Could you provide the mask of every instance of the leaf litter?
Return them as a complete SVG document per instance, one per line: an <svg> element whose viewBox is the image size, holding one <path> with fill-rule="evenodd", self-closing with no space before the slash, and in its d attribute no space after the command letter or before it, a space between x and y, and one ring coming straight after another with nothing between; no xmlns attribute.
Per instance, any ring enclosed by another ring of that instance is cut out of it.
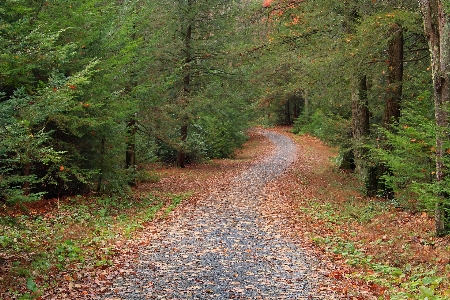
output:
<svg viewBox="0 0 450 300"><path fill-rule="evenodd" d="M254 150L259 154L254 160L246 159L236 168L221 172L219 177L210 177L202 182L207 184L166 217L148 224L138 239L119 242L115 245L116 256L111 267L87 271L75 284L62 283L55 291L45 294L48 299L257 299L340 299L345 296L338 293L339 279L328 276L333 265L330 261L322 260L310 250L297 229L295 220L289 212L290 204L283 190L275 187L286 178L286 171L297 159L295 143L289 138L272 130L260 130L253 136L264 140L263 149ZM202 184L195 176L184 181L182 174L174 181L166 180L180 192L191 179Z"/></svg>

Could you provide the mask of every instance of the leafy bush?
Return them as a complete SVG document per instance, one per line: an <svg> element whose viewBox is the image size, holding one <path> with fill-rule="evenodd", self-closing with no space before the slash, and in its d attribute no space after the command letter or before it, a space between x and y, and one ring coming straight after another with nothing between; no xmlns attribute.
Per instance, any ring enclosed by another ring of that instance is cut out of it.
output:
<svg viewBox="0 0 450 300"><path fill-rule="evenodd" d="M205 151L207 156L211 158L223 158L230 157L238 147L239 147L246 141L246 137L243 131L244 126L239 119L232 115L227 115L226 113L222 112L224 114L221 118L213 115L206 115L202 117L200 123L202 126L205 138L205 144L206 148Z"/></svg>
<svg viewBox="0 0 450 300"><path fill-rule="evenodd" d="M395 131L388 131L383 129L379 129L382 138L375 142L371 150L371 155L374 160L385 165L389 168L390 172L383 175L386 184L393 189L396 195L396 200L399 205L413 209L422 209L434 211L436 203L436 196L439 192L438 189L444 189L449 183L443 182L437 186L435 180L435 129L433 113L432 109L429 104L431 95L427 92L408 103L403 110L401 119Z"/></svg>
<svg viewBox="0 0 450 300"><path fill-rule="evenodd" d="M294 121L293 133L306 133L317 137L333 145L343 145L348 143L351 125L350 126L350 121L338 115L326 114L318 107L310 117L304 113Z"/></svg>
<svg viewBox="0 0 450 300"><path fill-rule="evenodd" d="M49 190L49 186L56 186L57 189L61 189L71 181L86 183L82 178L86 176L78 168L69 169L71 156L75 153L68 154L70 149L64 146L61 140L55 137L55 132L64 133L75 129L69 125L71 115L78 110L78 103L75 99L76 94L71 87L87 83L87 79L92 73L94 62L83 70L63 80L56 75L50 78L48 84L44 84L35 90L33 95L26 91L24 87L17 89L9 98L2 102L0 113L2 117L0 121L0 177L2 177L0 198L11 203L23 201L29 201L40 198L44 192ZM53 130L51 124L56 124ZM51 86L58 83L57 87Z"/></svg>

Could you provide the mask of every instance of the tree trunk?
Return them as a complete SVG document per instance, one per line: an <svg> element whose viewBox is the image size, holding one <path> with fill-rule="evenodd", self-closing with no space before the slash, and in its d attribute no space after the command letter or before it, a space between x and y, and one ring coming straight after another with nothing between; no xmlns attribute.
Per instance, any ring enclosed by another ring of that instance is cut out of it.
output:
<svg viewBox="0 0 450 300"><path fill-rule="evenodd" d="M367 91L366 76L361 74L356 70L351 84L352 94L351 92L352 112L352 122L351 129L348 133L351 141L341 155L342 160L340 166L341 169L354 170L358 177L362 177L363 181L367 177L366 166L366 161L367 151L363 148L365 136L369 135L369 114L367 96ZM355 31L354 27L356 22L359 17L358 13L353 6L345 5L343 24L344 34L353 35Z"/></svg>
<svg viewBox="0 0 450 300"><path fill-rule="evenodd" d="M30 192L30 182L28 181L29 177L31 174L31 164L30 162L26 162L23 168L23 175L24 175L26 179L22 185L23 193L25 196L29 196Z"/></svg>
<svg viewBox="0 0 450 300"><path fill-rule="evenodd" d="M293 118L293 122L298 118L301 110L301 101L303 101L303 99L300 95L296 95L294 103Z"/></svg>
<svg viewBox="0 0 450 300"><path fill-rule="evenodd" d="M444 160L446 153L445 145L449 140L449 133L448 129L449 121L448 110L450 86L449 88L450 54L450 25L448 20L448 16L445 11L445 1L441 0L419 0L419 4L422 12L424 23L424 29L428 40L431 58L431 64L434 94L436 126L436 179L438 184L445 184L445 179L448 175L448 168ZM440 192L436 206L435 223L435 229L438 236L444 235L450 228L449 216L448 209L450 205L449 197L448 193Z"/></svg>
<svg viewBox="0 0 450 300"><path fill-rule="evenodd" d="M187 107L188 99L190 95L191 74L192 52L191 54L192 32L192 22L189 20L188 26L187 26L185 34L185 57L183 85L183 91L181 101L181 107ZM180 145L178 150L177 159L176 163L179 168L184 168L186 163L186 154L185 143L187 139L188 133L188 124L189 122L186 111L181 113L185 115L181 117L180 136ZM192 6L192 0L188 0L188 6Z"/></svg>
<svg viewBox="0 0 450 300"><path fill-rule="evenodd" d="M288 99L286 102L285 113L285 125L289 125L293 124L291 122L291 112L290 101L292 100Z"/></svg>
<svg viewBox="0 0 450 300"><path fill-rule="evenodd" d="M130 178L128 183L131 187L136 185L136 158L135 154L136 150L136 135L137 129L136 125L137 119L137 113L135 113L128 120L126 129L127 133L126 147L125 162L125 166L127 170L128 174ZM136 72L132 70L129 81L125 88L127 95L131 95L133 91L137 86L136 77ZM130 38L134 41L136 41L136 23L133 23L133 32Z"/></svg>
<svg viewBox="0 0 450 300"><path fill-rule="evenodd" d="M98 179L96 192L98 193L101 191L103 182L104 163L106 152L106 138L103 136L101 139L101 150L100 167Z"/></svg>
<svg viewBox="0 0 450 300"><path fill-rule="evenodd" d="M304 91L303 96L304 100L303 115L307 117L308 118L309 118L310 114L309 100L307 91Z"/></svg>
<svg viewBox="0 0 450 300"><path fill-rule="evenodd" d="M370 133L369 126L369 113L367 93L367 89L366 76L364 75L355 79L352 95L352 126L353 148L355 168L355 172L363 183L366 184L369 178L369 167L367 159L368 152L365 146L365 141Z"/></svg>
<svg viewBox="0 0 450 300"><path fill-rule="evenodd" d="M127 135L126 161L126 168L130 171L132 178L130 178L129 185L133 186L136 185L136 180L134 175L136 166L136 130L137 132L136 123L136 117L133 117L128 121L127 128L128 137Z"/></svg>
<svg viewBox="0 0 450 300"><path fill-rule="evenodd" d="M181 148L178 152L177 157L177 161L176 163L178 167L183 168L185 167L186 161L186 154L184 150L184 148ZM181 126L180 130L181 140L183 144L186 141L188 133L188 127L187 120L183 120L183 124ZM180 145L182 146L180 147L184 147L184 145Z"/></svg>
<svg viewBox="0 0 450 300"><path fill-rule="evenodd" d="M402 95L403 67L403 53L404 55L403 46L404 42L403 35L403 28L395 23L392 28L392 38L389 42L388 51L388 61L387 94L385 102L385 106L383 120L383 125L387 130L392 129L392 124L398 123L400 116L400 107Z"/></svg>
<svg viewBox="0 0 450 300"><path fill-rule="evenodd" d="M391 30L391 38L388 44L388 64L387 89L383 119L383 126L386 130L395 131L395 127L398 123L400 119L403 81L403 65L404 49L403 28L397 24L393 24ZM391 170L384 164L375 167L373 177L373 181L376 186L376 190L386 198L389 199L394 199L394 192L392 188L386 185L379 177L388 174L392 174ZM383 146L385 150L390 150L390 147L385 143Z"/></svg>

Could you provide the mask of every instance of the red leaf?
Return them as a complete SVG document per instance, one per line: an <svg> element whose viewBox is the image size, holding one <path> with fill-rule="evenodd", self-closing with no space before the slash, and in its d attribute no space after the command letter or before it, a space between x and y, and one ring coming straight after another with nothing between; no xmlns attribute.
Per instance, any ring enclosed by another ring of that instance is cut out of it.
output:
<svg viewBox="0 0 450 300"><path fill-rule="evenodd" d="M266 8L271 6L271 5L273 1L274 0L265 0L262 6Z"/></svg>

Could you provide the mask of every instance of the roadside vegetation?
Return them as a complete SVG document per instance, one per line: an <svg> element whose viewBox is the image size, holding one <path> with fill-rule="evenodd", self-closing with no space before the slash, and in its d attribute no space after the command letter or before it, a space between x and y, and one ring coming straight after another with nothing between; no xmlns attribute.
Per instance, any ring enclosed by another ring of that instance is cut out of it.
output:
<svg viewBox="0 0 450 300"><path fill-rule="evenodd" d="M436 237L434 230L434 216L418 210L401 208L391 201L377 197L362 197L360 183L353 173L340 170L336 164L337 151L318 139L308 135L290 135L298 142L300 158L280 188L289 192L287 197L291 199L290 208L295 212L296 220L300 225L298 233L309 242L318 254L327 256L337 267L327 275L341 282L341 291L349 296L368 298L373 295L379 299L450 299L450 237Z"/></svg>
<svg viewBox="0 0 450 300"><path fill-rule="evenodd" d="M0 246L2 250L2 263L0 267L2 285L0 292L2 299L8 299L14 297L18 299L34 299L42 295L44 290L53 286L60 280L76 282L78 273L84 269L97 268L105 268L112 265L110 258L115 254L115 242L131 239L157 217L164 218L183 200L189 197L191 193L187 192L179 194L173 194L167 193L156 196L151 193L145 197L91 196L68 198L62 200L42 201L12 209L4 207L1 212L0 222Z"/></svg>

